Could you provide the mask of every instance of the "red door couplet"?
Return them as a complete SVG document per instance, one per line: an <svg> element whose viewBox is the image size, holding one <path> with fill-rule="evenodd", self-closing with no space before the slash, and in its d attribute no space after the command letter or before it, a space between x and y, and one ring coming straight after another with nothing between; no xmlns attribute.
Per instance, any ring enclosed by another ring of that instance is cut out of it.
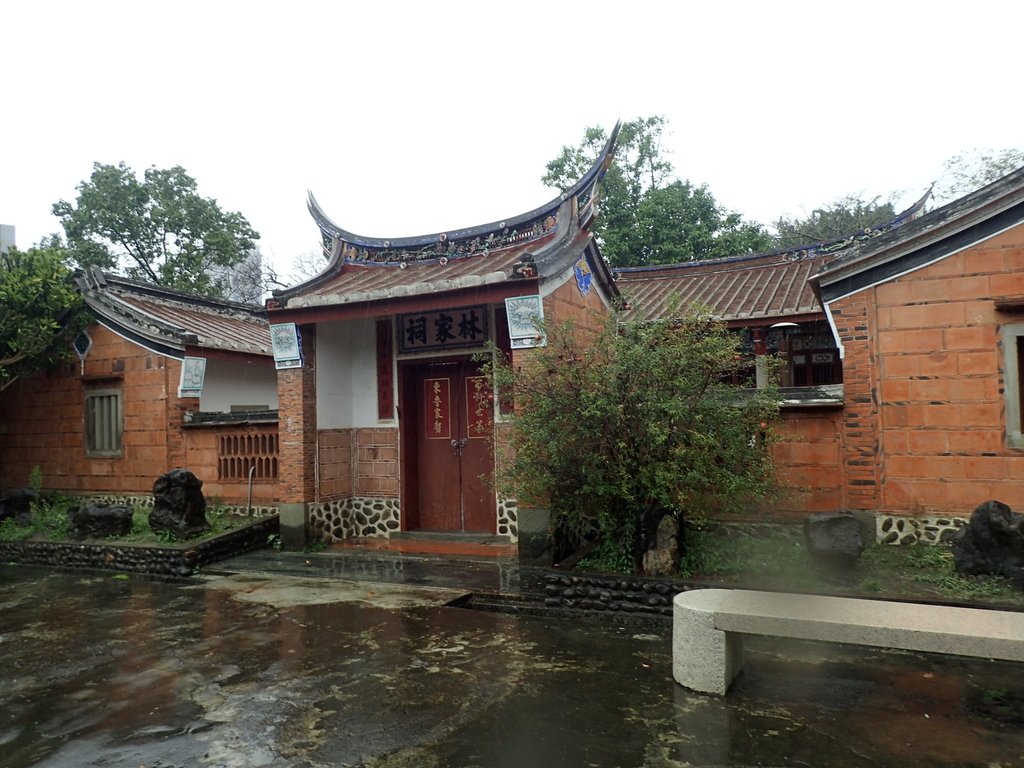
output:
<svg viewBox="0 0 1024 768"><path fill-rule="evenodd" d="M415 440L415 456L406 453L406 460L416 462L416 471L405 475L416 484L415 493L406 495L407 499L416 498L417 514L409 518L418 520L418 528L425 530L495 533L496 527L496 505L492 483L494 464L492 440L493 428L493 405L488 382L468 360L417 365L405 380L408 384L406 397L415 397L415 408L406 410L410 419L415 418L415 427L407 421L403 429L404 440Z"/></svg>

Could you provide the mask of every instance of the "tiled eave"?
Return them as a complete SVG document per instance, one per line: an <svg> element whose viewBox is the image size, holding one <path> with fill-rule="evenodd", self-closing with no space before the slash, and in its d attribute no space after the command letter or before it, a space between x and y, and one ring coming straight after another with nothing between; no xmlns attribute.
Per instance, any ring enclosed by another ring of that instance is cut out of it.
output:
<svg viewBox="0 0 1024 768"><path fill-rule="evenodd" d="M484 274L475 274L453 279L440 279L361 291L358 290L344 293L321 293L298 297L289 302L289 308L295 308L375 302L421 295L454 291L501 283L509 279L505 272L491 272Z"/></svg>
<svg viewBox="0 0 1024 768"><path fill-rule="evenodd" d="M76 282L84 301L100 323L119 335L156 353L178 359L205 349L254 357L268 357L271 353L268 327L265 319L252 308L200 297L194 297L153 286L138 284L91 269L77 274Z"/></svg>
<svg viewBox="0 0 1024 768"><path fill-rule="evenodd" d="M681 310L693 305L708 306L714 317L731 325L762 325L780 321L815 320L824 316L822 308L808 283L809 274L828 256L792 258L790 254L771 254L730 260L695 262L646 270L620 270L617 285L629 302L628 319L670 319Z"/></svg>

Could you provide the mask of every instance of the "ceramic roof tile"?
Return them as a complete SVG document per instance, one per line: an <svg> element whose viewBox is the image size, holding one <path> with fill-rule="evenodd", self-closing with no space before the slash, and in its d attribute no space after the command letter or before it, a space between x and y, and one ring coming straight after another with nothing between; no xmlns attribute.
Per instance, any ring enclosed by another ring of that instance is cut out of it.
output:
<svg viewBox="0 0 1024 768"><path fill-rule="evenodd" d="M822 312L821 308L808 282L809 276L834 257L830 256L802 256L786 253L687 263L655 268L619 270L618 287L630 304L628 315L631 319L663 319L671 317L681 307L696 304L708 306L716 317L725 321L757 320Z"/></svg>
<svg viewBox="0 0 1024 768"><path fill-rule="evenodd" d="M100 321L128 337L163 354L180 357L188 346L266 356L272 354L267 320L259 309L235 303L188 295L107 275L94 268L77 274L76 281L86 303Z"/></svg>

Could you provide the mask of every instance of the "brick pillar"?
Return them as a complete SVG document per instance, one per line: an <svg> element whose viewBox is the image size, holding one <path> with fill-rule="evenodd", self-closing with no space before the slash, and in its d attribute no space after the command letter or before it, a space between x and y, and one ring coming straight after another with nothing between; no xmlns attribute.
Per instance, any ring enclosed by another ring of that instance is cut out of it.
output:
<svg viewBox="0 0 1024 768"><path fill-rule="evenodd" d="M197 397L179 398L177 394L180 381L182 361L168 360L165 370L166 414L166 467L162 470L165 472L175 468L194 468L187 467L188 460L183 426L186 411L198 412L201 400ZM199 477L205 482L211 478Z"/></svg>
<svg viewBox="0 0 1024 768"><path fill-rule="evenodd" d="M168 397L167 414L167 469L182 467L191 469L196 473L197 469L189 466L183 426L186 411L198 412L200 402L199 398L179 398L173 396ZM213 478L204 477L204 482Z"/></svg>
<svg viewBox="0 0 1024 768"><path fill-rule="evenodd" d="M316 501L315 475L316 467L316 384L315 380L316 358L315 325L306 325L299 328L302 344L303 364L301 368L279 369L277 380L279 408L279 475L278 490L280 506L282 542L288 547L301 548L307 544L308 515L307 504Z"/></svg>
<svg viewBox="0 0 1024 768"><path fill-rule="evenodd" d="M845 351L843 363L844 409L841 421L843 433L844 453L842 464L845 508L855 510L876 510L879 505L880 422L876 390L874 386L874 353L868 330L869 320L865 293L861 292L831 305L832 316Z"/></svg>

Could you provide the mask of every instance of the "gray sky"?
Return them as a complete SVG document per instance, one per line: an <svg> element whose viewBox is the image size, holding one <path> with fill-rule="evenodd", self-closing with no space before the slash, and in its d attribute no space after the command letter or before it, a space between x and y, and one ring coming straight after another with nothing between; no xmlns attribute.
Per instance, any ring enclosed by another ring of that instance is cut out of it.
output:
<svg viewBox="0 0 1024 768"><path fill-rule="evenodd" d="M308 188L335 222L356 234L384 237L424 234L498 220L532 209L555 195L538 181L563 144L577 144L585 127L660 113L670 120L666 147L680 177L708 185L720 203L764 224L783 214L800 214L846 193L919 195L941 172L944 159L975 147L1024 147L1019 40L1024 24L1024 4L1005 2L673 2L302 2L94 2L8 2L0 15L3 117L0 127L0 222L17 226L18 244L25 248L60 226L49 209L91 174L92 162L126 162L135 169L181 165L198 181L200 193L246 216L262 236L260 249L284 272L298 254L316 249L318 233L304 206Z"/></svg>

